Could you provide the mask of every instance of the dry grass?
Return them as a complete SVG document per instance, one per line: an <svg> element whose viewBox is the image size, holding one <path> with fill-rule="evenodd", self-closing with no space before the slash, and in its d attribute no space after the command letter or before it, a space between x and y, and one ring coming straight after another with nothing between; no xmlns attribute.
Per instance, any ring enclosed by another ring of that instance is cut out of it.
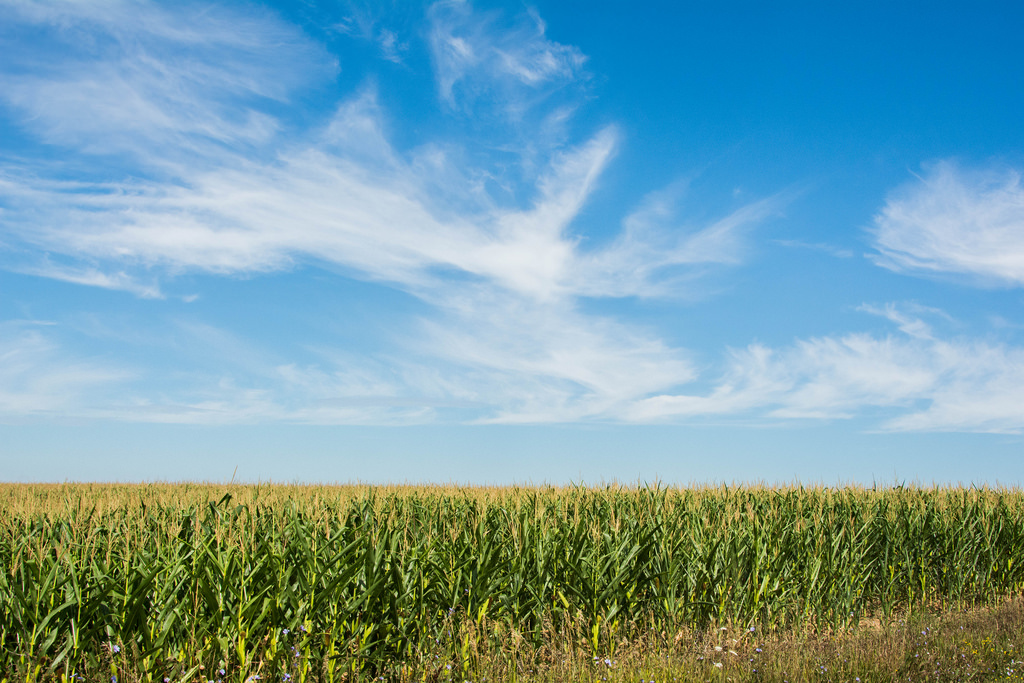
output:
<svg viewBox="0 0 1024 683"><path fill-rule="evenodd" d="M463 670L427 666L398 673L394 680L479 681L517 680L532 683L571 681L682 683L705 681L825 682L876 683L895 681L935 682L1024 680L1024 600L1013 599L985 608L908 614L885 625L836 631L807 629L763 634L749 628L712 627L698 631L686 629L672 634L657 632L635 633L618 641L616 651L597 658L582 644L567 637L564 630L552 634L545 647L519 649L512 647L476 653L472 665Z"/></svg>

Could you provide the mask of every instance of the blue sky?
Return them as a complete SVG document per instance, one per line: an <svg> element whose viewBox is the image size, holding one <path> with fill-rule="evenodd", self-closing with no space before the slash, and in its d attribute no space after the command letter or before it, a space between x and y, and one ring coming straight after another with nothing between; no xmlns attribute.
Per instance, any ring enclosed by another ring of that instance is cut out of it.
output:
<svg viewBox="0 0 1024 683"><path fill-rule="evenodd" d="M215 480L535 482L600 481L1024 482L1024 167L1022 7L1016 4L772 3L474 3L290 3L0 2L0 438L0 477L10 480Z"/></svg>

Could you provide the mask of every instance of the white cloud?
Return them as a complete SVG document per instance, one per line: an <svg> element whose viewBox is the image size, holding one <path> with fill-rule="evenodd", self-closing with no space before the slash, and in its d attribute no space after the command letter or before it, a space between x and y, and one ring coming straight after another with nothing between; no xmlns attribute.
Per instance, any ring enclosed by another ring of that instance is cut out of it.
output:
<svg viewBox="0 0 1024 683"><path fill-rule="evenodd" d="M937 431L941 432L966 431L1005 433L1024 433L1024 349L992 345L980 342L963 342L955 344L936 344L932 354L943 373L930 395L931 403L926 408L889 419L884 426L894 431Z"/></svg>
<svg viewBox="0 0 1024 683"><path fill-rule="evenodd" d="M132 377L130 373L98 363L68 357L54 341L40 330L38 324L10 321L0 323L0 418L41 416L48 417L59 417L102 404L110 399L110 388L124 385Z"/></svg>
<svg viewBox="0 0 1024 683"><path fill-rule="evenodd" d="M484 91L498 98L511 114L519 114L540 96L574 81L581 76L585 57L576 47L564 45L547 39L545 23L533 12L518 18L513 26L497 27L502 18L499 14L482 14L475 11L470 3L463 0L445 0L432 5L429 14L431 23L429 36L439 94L443 100L454 106L461 99L469 103Z"/></svg>
<svg viewBox="0 0 1024 683"><path fill-rule="evenodd" d="M856 309L862 312L883 317L896 324L901 332L912 337L924 339L934 339L931 326L919 316L926 315L942 318L946 321L952 321L951 317L940 309L922 306L914 303L905 304L898 306L893 303L889 303L882 307L869 304L863 304Z"/></svg>
<svg viewBox="0 0 1024 683"><path fill-rule="evenodd" d="M47 321L0 321L0 422L38 419L107 419L128 422L170 423L169 424L252 424L267 421L311 424L404 424L434 421L437 409L461 405L447 396L430 395L414 378L411 369L395 368L369 358L335 358L329 369L275 363L273 356L222 329L200 323L181 323L177 339L162 342L160 357L181 359L183 352L201 355L205 365L216 368L212 372L202 367L124 367L107 359L87 358L58 341L73 332L67 326ZM122 348L137 348L138 344L151 341L134 332L113 341L117 331L89 330L90 337L100 336ZM409 396L410 387L421 386L421 394Z"/></svg>
<svg viewBox="0 0 1024 683"><path fill-rule="evenodd" d="M639 396L692 379L693 370L681 353L612 320L592 320L575 312L516 299L514 303L495 301L489 312L480 300L461 300L441 320L423 320L418 343L393 354L363 354L323 349L316 364L281 363L275 356L222 329L199 323L184 323L174 341L166 343L159 356L171 364L133 373L119 371L97 362L70 358L70 353L42 333L23 334L14 344L0 340L0 417L21 417L39 414L165 423L244 424L270 421L315 424L402 424L447 421L494 423L563 422L592 419L617 419L621 409ZM190 354L201 356L200 363L182 363Z"/></svg>
<svg viewBox="0 0 1024 683"><path fill-rule="evenodd" d="M877 339L865 334L852 334L837 338L829 337L799 341L786 349L771 349L759 344L730 352L728 370L709 395L663 395L641 401L630 412L632 418L642 421L670 416L689 417L708 415L757 415L772 418L847 418L870 406L904 406L931 386L934 377L917 362L919 349L909 347L904 342L890 338Z"/></svg>
<svg viewBox="0 0 1024 683"><path fill-rule="evenodd" d="M11 13L42 25L74 26L77 35L109 38L110 51L89 52L89 66L0 72L14 88L1 97L26 114L39 137L69 146L72 156L131 147L141 161L122 175L130 180L61 180L43 163L1 170L0 191L5 267L81 284L160 296L162 285L184 271L246 276L310 263L400 289L424 302L427 311L388 341L402 348L388 356L327 352L319 365L263 355L214 329L181 329L218 359L217 368L184 369L172 383L152 367L145 377L66 357L52 339L21 330L2 349L0 414L19 415L46 411L116 419L208 423L268 421L382 423L451 419L482 422L681 421L711 416L760 420L843 419L885 409L884 429L1011 431L1024 430L1024 350L963 339L945 339L921 318L936 312L907 306L862 307L897 324L903 336L833 335L797 341L784 349L755 344L726 354L724 371L709 391L698 393L692 385L704 375L689 354L637 325L584 312L581 298L676 296L707 269L742 263L752 228L780 211L792 194L787 192L739 206L707 224L687 222L679 184L648 195L606 244L591 246L578 219L614 156L619 132L611 126L569 145L565 124L573 107L554 105L540 116L535 130L556 140L512 172L468 162L457 141L431 141L409 150L394 147L374 87L363 88L315 128L284 136L286 123L260 109L259 98L287 100L288 87L269 84L279 68L285 81L303 54L329 63L297 33L267 14L234 27L229 10L215 10L206 24L151 4L19 6ZM1018 283L1020 277L989 262L1013 263L1020 188L1016 176L981 182L940 166L930 180L891 200L877 221L876 241L890 267L972 273ZM481 17L464 4L443 2L432 9L430 33L441 95L454 103L488 90L507 107L527 106L580 77L584 57L576 49L551 42L535 14L502 31L496 15ZM96 87L96 73L108 78L132 119L106 118L114 97ZM284 41L284 59L262 49L274 35ZM112 394L98 389L132 378L132 390ZM176 141L185 141L193 157L181 164ZM131 12L139 15L139 41L132 41ZM195 46L193 61L179 59L181 46Z"/></svg>
<svg viewBox="0 0 1024 683"><path fill-rule="evenodd" d="M142 283L136 278L123 271L109 272L100 270L94 267L64 266L45 260L40 265L14 265L8 268L12 271L77 284L115 290L127 291L141 298L159 299L164 297L157 285Z"/></svg>
<svg viewBox="0 0 1024 683"><path fill-rule="evenodd" d="M128 153L165 166L183 152L201 152L207 142L250 144L268 141L277 131L280 123L264 110L267 101L285 101L295 89L331 74L337 65L321 48L268 12L243 13L217 6L179 6L172 8L142 0L115 0L103 3L51 2L5 4L1 9L12 26L33 26L22 35L15 30L5 44L7 65L0 72L0 99L22 114L22 123L47 142L71 146L90 153ZM44 44L37 33L44 32L50 42Z"/></svg>
<svg viewBox="0 0 1024 683"><path fill-rule="evenodd" d="M610 319L583 315L565 300L536 300L493 288L476 288L463 292L452 286L445 298L445 316L439 320L423 322L426 342L420 350L444 361L451 390L482 405L491 405L497 412L480 417L484 421L507 422L565 422L583 419L618 419L623 408L639 398L692 380L696 373L685 353L669 347L652 335Z"/></svg>
<svg viewBox="0 0 1024 683"><path fill-rule="evenodd" d="M436 317L422 321L423 331L408 352L421 360L399 364L403 372L381 385L391 389L353 389L344 378L358 371L378 376L382 369L361 370L349 360L344 371L323 371L317 387L292 380L297 374L248 369L255 383L248 391L230 383L238 401L219 389L196 388L194 395L211 395L204 401L140 402L125 413L127 419L190 421L245 420L256 416L299 421L393 419L397 408L360 413L350 404L386 400L403 408L397 412L412 420L424 420L455 400L466 418L509 422L570 420L615 415L621 406L651 391L668 389L694 376L684 354L627 325L579 313L574 298L594 293L579 264L588 262L570 228L613 150L615 133L607 129L579 148L556 155L538 181L534 204L520 211L483 203L478 212L462 215L455 206L433 208L426 181L385 142L376 118L371 94L341 108L319 145L287 153L275 164L211 170L197 175L190 186L154 184L64 187L59 183L27 188L10 178L3 191L32 206L20 236L39 248L149 272L195 270L219 273L246 273L283 268L300 259L342 266L362 277L398 285L435 307ZM604 272L615 279L615 268L629 270L629 289L607 291L618 296L644 293L643 278L635 274L636 257L615 258L614 247L605 249ZM426 369L433 364L444 368L443 377ZM699 254L674 262L700 261ZM642 250L640 236L630 243ZM405 404L421 402L418 411Z"/></svg>
<svg viewBox="0 0 1024 683"><path fill-rule="evenodd" d="M908 337L879 337L860 333L799 340L789 347L773 349L757 344L731 352L727 370L709 393L702 395L664 394L638 400L625 413L628 419L641 422L729 416L766 420L813 419L845 419L886 410L880 429L894 431L959 431L1020 433L1024 431L1024 349L966 339L937 339L925 323L892 304L882 307L863 306L862 310L885 316L897 324Z"/></svg>
<svg viewBox="0 0 1024 683"><path fill-rule="evenodd" d="M397 35L391 30L384 29L379 33L378 42L385 59L397 63L401 62L400 52L402 47L399 43Z"/></svg>
<svg viewBox="0 0 1024 683"><path fill-rule="evenodd" d="M18 322L0 323L0 415L5 419L53 417L198 424L246 424L269 421L314 424L403 424L448 421L491 423L575 422L593 420L636 423L738 420L757 423L875 417L881 430L1024 433L1024 349L966 339L943 339L919 334L911 313L892 304L863 310L888 317L910 333L906 336L878 336L860 333L798 340L791 346L773 349L757 343L727 353L726 370L707 393L681 393L699 379L697 368L686 354L627 325L582 314L565 302L538 301L496 288L460 290L452 285L442 317L424 319L415 339L397 352L372 355L322 349L318 364L287 363L232 334L204 323L184 323L176 346L198 353L213 372L198 366L187 371L154 368L130 371L68 353L49 332L61 328Z"/></svg>
<svg viewBox="0 0 1024 683"><path fill-rule="evenodd" d="M652 193L645 199L640 208L625 219L623 232L608 246L582 254L575 264L572 276L572 289L582 295L610 297L635 296L671 296L686 291L686 280L694 277L709 265L737 265L742 261L747 249L747 233L754 227L779 212L789 200L791 193L785 192L740 207L708 226L680 226L680 213L677 206L682 190L681 185L675 184L666 189Z"/></svg>
<svg viewBox="0 0 1024 683"><path fill-rule="evenodd" d="M90 415L156 421L230 422L263 419L330 422L421 421L457 411L461 419L509 422L615 418L626 404L650 393L669 390L695 376L685 352L667 347L655 335L627 324L581 313L576 300L582 296L643 296L668 293L660 277L668 270L738 262L744 248L742 230L768 215L775 200L743 207L715 224L690 228L681 238L672 220L639 226L639 217L627 219L626 238L593 252L586 251L573 225L614 153L618 133L610 126L578 145L549 145L539 166L524 164L528 202L499 201L487 187L494 169L467 166L456 144L431 143L403 152L389 143L386 117L371 86L340 105L329 122L290 141L250 138L255 146L226 148L218 131L251 109L250 95L285 97L286 93L261 92L245 84L264 80L268 56L255 54L251 73L244 69L246 50L222 62L212 57L245 39L230 36L231 25L215 21L200 30L180 16L156 22L149 14L171 11L142 3L141 52L131 52L130 26L119 12L31 16L38 23L69 21L91 35L113 36L114 54L93 61L128 89L120 96L153 110L125 126L135 152L149 170L133 180L60 180L43 164L0 171L6 268L82 284L162 296L158 282L184 272L248 275L311 262L408 291L434 308L411 332L405 359L350 358L318 368L260 358L238 367L251 354L210 334L196 341L200 348L232 347L220 356L234 372L199 372L163 391L144 387ZM542 23L533 15L507 35L476 15L454 6L434 8L452 32L464 32L482 61L453 77L452 84L491 78L501 88L545 89L573 77L583 60L576 50L546 41ZM41 136L91 153L114 143L102 110L113 102L91 87L95 77L76 67L26 76L15 104L33 115L42 110L51 90L80 93L82 109L55 108L33 122ZM212 60L210 82L228 93L221 99L174 59L172 28L182 42L221 45L195 58ZM539 130L562 139L570 109L562 106L541 118ZM181 164L169 139L178 136L193 147L194 158ZM147 74L133 74L132 56L143 56ZM168 384L158 369L151 369L150 387ZM277 25L266 18L254 28L269 32Z"/></svg>
<svg viewBox="0 0 1024 683"><path fill-rule="evenodd" d="M723 219L678 238L673 227L628 220L623 238L593 253L582 250L570 228L614 150L614 130L603 130L582 146L553 156L546 171L538 179L534 204L524 209L508 209L479 196L474 206L438 204L445 193L432 192L439 175L402 160L383 138L371 92L344 106L320 138L311 145L282 153L274 163L242 162L236 166L196 170L187 184L150 182L93 184L28 181L11 174L0 184L0 195L8 200L7 229L38 249L120 266L105 278L97 270L51 270L53 277L127 289L132 281L124 272L133 268L207 271L217 273L250 273L286 268L297 261L318 261L346 267L369 279L392 282L435 300L430 288L443 286L445 269L458 271L535 299L587 296L626 296L665 293L649 276L670 267L736 263L744 247L740 231L762 220L780 205L778 197L743 207Z"/></svg>
<svg viewBox="0 0 1024 683"><path fill-rule="evenodd" d="M874 220L873 237L880 254L875 262L898 272L966 275L983 284L1024 285L1024 193L1019 172L1015 170L964 170L950 162L941 162L926 170L925 176L895 192Z"/></svg>
<svg viewBox="0 0 1024 683"><path fill-rule="evenodd" d="M396 64L403 64L405 56L411 45L403 37L411 31L407 24L407 12L396 12L396 8L409 9L404 3L362 2L355 0L344 0L340 3L348 14L330 28L334 31L361 39L376 45L382 58Z"/></svg>

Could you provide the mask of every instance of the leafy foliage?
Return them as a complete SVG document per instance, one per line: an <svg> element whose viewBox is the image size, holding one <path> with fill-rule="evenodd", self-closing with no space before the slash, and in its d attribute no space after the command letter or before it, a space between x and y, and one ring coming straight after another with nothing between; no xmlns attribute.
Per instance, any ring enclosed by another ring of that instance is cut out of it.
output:
<svg viewBox="0 0 1024 683"><path fill-rule="evenodd" d="M241 681L268 676L335 681L354 674L377 676L413 664L471 670L481 646L500 652L513 636L540 648L551 631L573 632L594 657L612 654L621 637L645 628L669 633L723 623L776 631L793 627L834 628L936 602L961 606L984 603L1024 590L1024 495L1014 489L696 488L513 489L232 487L234 492L211 498L214 487L177 486L111 487L67 485L0 487L6 510L0 522L0 669L6 673L71 679L84 671L138 672L142 680L184 679L195 674Z"/></svg>

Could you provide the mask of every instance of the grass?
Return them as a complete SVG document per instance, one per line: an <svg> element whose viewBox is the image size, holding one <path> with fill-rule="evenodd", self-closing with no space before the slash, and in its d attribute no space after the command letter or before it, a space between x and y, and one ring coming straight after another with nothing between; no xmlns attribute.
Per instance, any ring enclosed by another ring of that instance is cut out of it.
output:
<svg viewBox="0 0 1024 683"><path fill-rule="evenodd" d="M554 650L520 660L516 672L511 670L507 661L491 661L475 680L588 681L678 683L705 681L847 681L852 682L1021 680L1024 643L1024 603L1009 601L992 608L937 613L919 612L887 625L832 632L801 631L779 632L766 636L750 630L715 627L701 632L685 631L669 636L659 633L620 643L620 651L615 658L587 658L584 653ZM462 680L440 676L434 680Z"/></svg>
<svg viewBox="0 0 1024 683"><path fill-rule="evenodd" d="M345 487L69 484L65 485L0 485L0 559L0 680L189 681L514 680L1013 680L1021 650L1024 543L1024 493L1016 489L938 488L567 488Z"/></svg>

